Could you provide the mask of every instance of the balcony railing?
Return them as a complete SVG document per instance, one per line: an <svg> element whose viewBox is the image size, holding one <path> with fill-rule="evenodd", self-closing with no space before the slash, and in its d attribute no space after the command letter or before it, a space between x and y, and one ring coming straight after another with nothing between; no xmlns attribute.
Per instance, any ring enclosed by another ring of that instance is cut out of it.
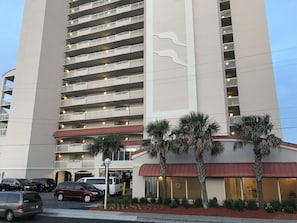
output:
<svg viewBox="0 0 297 223"><path fill-rule="evenodd" d="M231 10L229 9L227 10L221 11L221 16L222 20L223 18L227 18L231 16Z"/></svg>
<svg viewBox="0 0 297 223"><path fill-rule="evenodd" d="M238 106L239 104L239 97L237 96L231 96L233 97L229 97L228 100L228 106Z"/></svg>
<svg viewBox="0 0 297 223"><path fill-rule="evenodd" d="M9 113L4 113L0 114L0 121L8 121L9 117Z"/></svg>
<svg viewBox="0 0 297 223"><path fill-rule="evenodd" d="M144 92L143 90L140 90L136 91L131 91L115 93L107 94L103 95L87 96L77 97L69 99L65 99L61 101L61 106L73 106L90 104L108 102L115 101L128 100L142 98L144 97Z"/></svg>
<svg viewBox="0 0 297 223"><path fill-rule="evenodd" d="M235 68L236 67L236 63L235 60L226 60L225 62L224 60L225 69Z"/></svg>
<svg viewBox="0 0 297 223"><path fill-rule="evenodd" d="M72 84L66 85L62 87L62 92L69 92L86 90L102 88L103 87L108 87L121 85L137 83L145 81L144 80L144 75L142 74L138 74L140 75L123 76L119 77L116 78L99 80L97 81L83 82Z"/></svg>
<svg viewBox="0 0 297 223"><path fill-rule="evenodd" d="M7 129L8 128L1 128L0 131L0 136L6 135Z"/></svg>
<svg viewBox="0 0 297 223"><path fill-rule="evenodd" d="M71 144L61 144L56 146L56 153L67 153L84 152L88 152L87 146L88 148L89 144L83 143L73 143Z"/></svg>
<svg viewBox="0 0 297 223"><path fill-rule="evenodd" d="M60 117L60 121L66 122L69 121L79 121L96 119L111 118L117 117L136 116L143 115L143 110L144 110L143 106L139 107L133 107L109 109L97 111L83 112L79 112L68 114L61 114Z"/></svg>
<svg viewBox="0 0 297 223"><path fill-rule="evenodd" d="M231 116L230 118L229 116L229 121L230 125L235 125L235 122L236 124L239 120L240 121L241 116Z"/></svg>
<svg viewBox="0 0 297 223"><path fill-rule="evenodd" d="M144 21L144 17L145 16L141 15L139 16L138 16L127 18L122 19L115 22L109 23L108 23L101 25L91 27L68 33L67 37L70 38L72 38L99 32L108 30L123 26L137 23L142 22Z"/></svg>
<svg viewBox="0 0 297 223"><path fill-rule="evenodd" d="M68 26L71 27L71 26L80 24L96 20L108 17L113 16L126 12L139 9L144 7L144 3L142 2L138 2L140 3L136 3L122 6L106 11L94 14L87 15L76 19L71 20L68 22ZM88 8L89 7L85 7L79 6L82 9L87 10Z"/></svg>
<svg viewBox="0 0 297 223"><path fill-rule="evenodd" d="M84 4L77 7L71 8L69 12L71 14L79 12L90 9L97 7L103 6L109 4L113 3L114 2L118 2L121 0L100 0L98 1L97 1L89 3Z"/></svg>
<svg viewBox="0 0 297 223"><path fill-rule="evenodd" d="M226 81L226 86L229 87L238 86L237 78L227 78Z"/></svg>
<svg viewBox="0 0 297 223"><path fill-rule="evenodd" d="M93 168L94 166L94 160L66 160L64 161L55 161L55 168L65 168L69 169L74 168Z"/></svg>
<svg viewBox="0 0 297 223"><path fill-rule="evenodd" d="M138 29L140 30L128 31L124 32L114 35L97 39L84 41L74 44L68 44L66 48L67 53L69 51L71 51L86 48L104 44L122 40L126 39L130 39L136 37L143 36L144 34L144 30L142 29Z"/></svg>
<svg viewBox="0 0 297 223"><path fill-rule="evenodd" d="M223 27L222 28L222 34L224 35L233 33L233 31L232 26L225 26Z"/></svg>
<svg viewBox="0 0 297 223"><path fill-rule="evenodd" d="M68 57L65 62L67 65L70 64L88 61L93 60L101 59L104 58L109 57L126 54L136 52L142 51L144 50L144 46L141 42L141 44L132 45L128 46L125 46L109 50L105 51L95 52L97 53L85 54L73 57Z"/></svg>
<svg viewBox="0 0 297 223"><path fill-rule="evenodd" d="M94 67L78 69L70 71L65 71L63 77L66 78L70 78L84 76L106 72L108 72L125 69L133 68L141 66L145 65L144 64L144 60L142 59L135 59L137 60L120 61L122 62L113 63L105 65L95 66Z"/></svg>
<svg viewBox="0 0 297 223"><path fill-rule="evenodd" d="M234 49L234 43L224 43L224 49L225 53L227 51L233 51Z"/></svg>

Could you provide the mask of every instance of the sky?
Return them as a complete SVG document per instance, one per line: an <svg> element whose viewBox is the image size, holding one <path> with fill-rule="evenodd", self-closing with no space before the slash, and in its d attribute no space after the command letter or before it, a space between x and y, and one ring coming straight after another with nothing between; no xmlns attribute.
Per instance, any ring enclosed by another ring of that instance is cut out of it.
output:
<svg viewBox="0 0 297 223"><path fill-rule="evenodd" d="M269 33L274 71L277 93L281 122L281 126L283 134L283 141L297 144L297 25L297 0L265 0L267 18L268 22ZM0 40L0 76L10 70L15 68L17 59L18 47L24 3L24 0L0 0L0 25L1 29Z"/></svg>

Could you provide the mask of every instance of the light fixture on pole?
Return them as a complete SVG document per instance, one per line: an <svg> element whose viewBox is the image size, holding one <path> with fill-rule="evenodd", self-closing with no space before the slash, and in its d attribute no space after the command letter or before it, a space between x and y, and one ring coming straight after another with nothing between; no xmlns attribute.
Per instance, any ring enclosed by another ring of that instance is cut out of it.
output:
<svg viewBox="0 0 297 223"><path fill-rule="evenodd" d="M105 166L105 186L104 201L104 209L106 209L107 204L107 200L108 184L109 179L108 172L109 166L111 162L111 159L107 158L104 160Z"/></svg>

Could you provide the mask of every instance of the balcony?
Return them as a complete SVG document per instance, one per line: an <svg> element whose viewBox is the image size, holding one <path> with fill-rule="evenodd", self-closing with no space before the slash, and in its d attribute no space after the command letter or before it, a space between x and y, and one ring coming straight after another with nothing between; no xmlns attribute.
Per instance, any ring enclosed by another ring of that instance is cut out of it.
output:
<svg viewBox="0 0 297 223"><path fill-rule="evenodd" d="M127 39L127 40L132 38L144 36L144 31L143 29L139 29L139 30L132 31L128 31L124 32L114 35L97 39L84 41L74 44L68 44L66 48L66 52L68 52L82 49L86 48L93 47L104 44L110 43Z"/></svg>
<svg viewBox="0 0 297 223"><path fill-rule="evenodd" d="M228 97L228 106L239 106L239 97L237 96L231 96L233 97Z"/></svg>
<svg viewBox="0 0 297 223"><path fill-rule="evenodd" d="M58 169L68 169L75 168L73 169L82 168L94 168L94 160L65 160L61 160L59 161L55 161L54 166Z"/></svg>
<svg viewBox="0 0 297 223"><path fill-rule="evenodd" d="M226 27L222 27L222 34L224 35L228 34L232 34L233 32L232 26L224 26Z"/></svg>
<svg viewBox="0 0 297 223"><path fill-rule="evenodd" d="M143 106L139 107L132 107L109 109L97 111L83 112L79 112L68 114L61 114L59 119L61 122L74 121L82 121L98 119L109 118L124 117L135 116L139 116L143 115L144 110Z"/></svg>
<svg viewBox="0 0 297 223"><path fill-rule="evenodd" d="M102 59L103 58L116 56L126 54L143 51L144 49L144 45L142 44L137 44L135 45L125 46L109 50L99 52L88 54L81 55L74 57L68 57L65 62L66 65L77 63L86 62L86 61Z"/></svg>
<svg viewBox="0 0 297 223"><path fill-rule="evenodd" d="M1 113L0 116L0 121L8 121L9 117L9 113Z"/></svg>
<svg viewBox="0 0 297 223"><path fill-rule="evenodd" d="M138 83L142 83L144 80L144 75L142 74L138 74L140 75L123 76L115 78L109 79L98 80L98 81L83 82L72 84L67 84L61 88L63 93L79 91L96 89L100 88L111 87L115 86L133 84Z"/></svg>
<svg viewBox="0 0 297 223"><path fill-rule="evenodd" d="M227 78L226 81L226 86L229 87L233 87L238 86L237 79L238 78Z"/></svg>
<svg viewBox="0 0 297 223"><path fill-rule="evenodd" d="M1 128L0 131L0 136L2 136L6 135L7 129L8 128Z"/></svg>
<svg viewBox="0 0 297 223"><path fill-rule="evenodd" d="M225 62L224 60L225 69L235 68L236 66L235 60L226 60Z"/></svg>
<svg viewBox="0 0 297 223"><path fill-rule="evenodd" d="M226 18L231 17L231 10L229 9L227 10L221 11L221 17L222 19Z"/></svg>
<svg viewBox="0 0 297 223"><path fill-rule="evenodd" d="M69 14L72 14L80 12L91 9L97 7L99 7L116 2L120 2L120 0L100 0L98 1L92 2L81 5L77 7L74 7L70 9Z"/></svg>
<svg viewBox="0 0 297 223"><path fill-rule="evenodd" d="M127 91L101 95L87 96L77 97L69 99L62 100L61 102L61 106L76 106L81 105L92 104L115 101L130 100L142 98L144 97L144 92L143 90L140 90L136 91Z"/></svg>
<svg viewBox="0 0 297 223"><path fill-rule="evenodd" d="M234 51L234 43L224 43L224 52L233 51Z"/></svg>
<svg viewBox="0 0 297 223"><path fill-rule="evenodd" d="M74 143L72 144L61 144L56 146L56 153L69 153L84 152L88 152L88 149L87 148L89 144L83 143Z"/></svg>
<svg viewBox="0 0 297 223"><path fill-rule="evenodd" d="M133 60L130 60L113 63L105 65L95 66L94 67L78 69L70 71L65 71L63 77L64 78L71 78L84 76L101 73L106 72L110 72L118 70L133 68L139 67L144 65L144 60L142 59L137 59Z"/></svg>
<svg viewBox="0 0 297 223"><path fill-rule="evenodd" d="M101 19L113 16L117 16L120 14L134 10L141 9L144 7L144 3L142 2L138 3L136 3L122 6L106 11L94 14L92 14L86 15L76 19L71 20L68 22L68 26L71 28L73 26L77 26L77 25L85 23L90 22ZM84 5L80 6L79 7L84 10L90 9L89 6L85 7L83 7Z"/></svg>
<svg viewBox="0 0 297 223"><path fill-rule="evenodd" d="M239 122L241 117L242 116L230 116L229 119L230 126L231 124L232 126L236 124L235 123Z"/></svg>
<svg viewBox="0 0 297 223"><path fill-rule="evenodd" d="M92 34L104 31L109 30L120 27L137 23L145 21L144 20L144 16L142 15L138 16L132 17L122 19L115 22L107 23L102 25L94 26L82 29L72 32L68 33L67 38L69 38L69 39Z"/></svg>

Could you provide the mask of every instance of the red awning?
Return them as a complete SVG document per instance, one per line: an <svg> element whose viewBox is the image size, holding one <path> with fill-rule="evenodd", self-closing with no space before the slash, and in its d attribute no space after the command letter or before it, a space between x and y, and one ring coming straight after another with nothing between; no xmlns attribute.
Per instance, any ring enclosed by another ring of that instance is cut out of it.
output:
<svg viewBox="0 0 297 223"><path fill-rule="evenodd" d="M206 173L206 177L254 177L253 163L205 163ZM263 177L297 177L297 163L263 163ZM178 176L187 176L191 177L193 176L197 176L196 164L167 164L167 176L177 177ZM160 164L143 164L139 171L139 176L161 176L160 168Z"/></svg>

